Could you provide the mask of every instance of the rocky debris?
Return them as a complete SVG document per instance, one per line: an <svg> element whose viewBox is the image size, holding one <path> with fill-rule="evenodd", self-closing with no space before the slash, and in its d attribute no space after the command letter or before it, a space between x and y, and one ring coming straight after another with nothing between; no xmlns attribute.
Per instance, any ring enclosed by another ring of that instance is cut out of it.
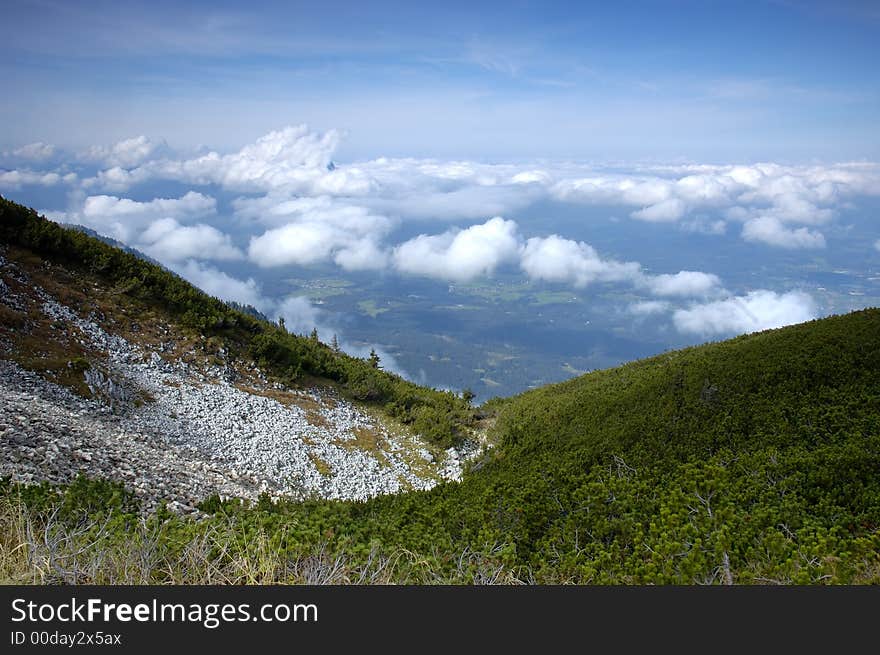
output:
<svg viewBox="0 0 880 655"><path fill-rule="evenodd" d="M4 280L0 279L0 303L16 311L23 312L28 310L23 298L19 294L15 294L9 286ZM8 267L4 259L0 265L0 269L5 269L8 274L10 267Z"/></svg>
<svg viewBox="0 0 880 655"><path fill-rule="evenodd" d="M450 481L457 482L461 481L464 469L464 463L476 458L478 456L480 448L478 443L474 441L466 441L460 449L450 448L446 450L446 456L440 474L443 479Z"/></svg>
<svg viewBox="0 0 880 655"><path fill-rule="evenodd" d="M97 369L91 368L83 372L85 381L91 393L95 396L104 398L112 405L116 403L127 403L131 401L131 393L124 387L114 382L112 378L108 377L101 371Z"/></svg>
<svg viewBox="0 0 880 655"><path fill-rule="evenodd" d="M83 372L95 399L85 400L9 362L0 361L0 450L3 456L0 472L22 482L66 482L80 473L120 480L146 501L147 509L164 499L183 512L211 494L252 498L264 492L274 497L315 497L359 500L409 489L429 489L441 479L461 480L462 463L471 453L449 449L440 461L417 443L410 443L355 406L323 390L299 391L283 390L289 402L280 402L266 392L280 390L256 369L254 393L230 384L239 377L230 363L202 368L149 352L119 336L110 334L94 321L84 319L37 288L44 314L65 324L83 346L106 353L106 361ZM418 475L410 468L408 454L429 464L435 475ZM376 452L357 448L358 434L365 431L375 437ZM164 355L174 347L159 349Z"/></svg>
<svg viewBox="0 0 880 655"><path fill-rule="evenodd" d="M24 284L29 283L29 279L26 273L18 266L14 263L10 262L0 254L0 268L8 278Z"/></svg>
<svg viewBox="0 0 880 655"><path fill-rule="evenodd" d="M145 501L145 509L153 510L162 499L172 499L191 506L201 499L216 493L227 496L254 497L255 484L245 479L231 480L186 450L145 433L127 430L121 418L101 402L82 399L71 392L9 362L0 361L0 391L3 399L0 403L0 476L10 476L17 481L27 483L49 482L68 483L79 474L112 479L122 482Z"/></svg>

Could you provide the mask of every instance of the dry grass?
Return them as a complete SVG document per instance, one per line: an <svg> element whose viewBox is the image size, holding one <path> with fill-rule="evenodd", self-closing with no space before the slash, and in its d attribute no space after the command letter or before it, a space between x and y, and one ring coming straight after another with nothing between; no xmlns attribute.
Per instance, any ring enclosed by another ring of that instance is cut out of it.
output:
<svg viewBox="0 0 880 655"><path fill-rule="evenodd" d="M27 312L18 312L0 304L0 334L8 345L2 357L14 361L24 368L35 372L50 381L68 388L83 397L91 397L90 391L84 380L82 367L73 365L78 361L95 360L102 354L84 348L78 341L76 330L63 321L54 321L40 310L41 301L32 285L22 283L11 278L4 278L10 289L26 303ZM56 295L61 303L74 307L80 307L86 298L85 294L78 291L73 281L60 282L54 278L55 274L66 280L61 268L55 266L49 272L41 265L41 261L23 251L9 253L32 280Z"/></svg>
<svg viewBox="0 0 880 655"><path fill-rule="evenodd" d="M306 421L311 425L322 429L329 430L333 427L329 421L321 414L315 411L306 411Z"/></svg>
<svg viewBox="0 0 880 655"><path fill-rule="evenodd" d="M355 437L353 441L347 442L360 449L372 452L377 451L381 451L385 444L383 436L374 428L366 427L357 427L352 430Z"/></svg>
<svg viewBox="0 0 880 655"><path fill-rule="evenodd" d="M52 328L48 319L37 322L30 322L28 328L15 331L9 336L10 348L3 356L14 361L24 368L38 373L47 380L68 388L84 398L92 396L85 382L82 368L74 365L78 361L94 359L97 355L86 350L66 333L56 328Z"/></svg>
<svg viewBox="0 0 880 655"><path fill-rule="evenodd" d="M310 459L313 463L318 471L322 476L328 476L332 475L332 469L328 463L312 452L310 451L308 455Z"/></svg>
<svg viewBox="0 0 880 655"><path fill-rule="evenodd" d="M451 569L441 572L433 560L401 548L385 555L375 548L365 557L355 561L344 553L332 553L326 544L315 544L305 552L290 556L276 544L287 541L284 531L270 536L261 530L256 533L235 523L212 524L197 530L184 543L171 545L163 523L142 519L121 537L119 531L107 523L85 522L72 526L58 519L57 514L35 515L18 503L5 498L0 504L0 584L200 584L311 584L521 584L522 580L494 558L503 546L487 546L485 553L466 548L451 561Z"/></svg>
<svg viewBox="0 0 880 655"><path fill-rule="evenodd" d="M374 457L382 464L388 464L386 453L388 445L384 437L378 429L370 427L358 427L351 430L354 436L354 440L337 441L338 445L349 450L360 450L370 454Z"/></svg>
<svg viewBox="0 0 880 655"><path fill-rule="evenodd" d="M27 317L24 313L2 304L0 304L0 326L15 331L19 330L25 326Z"/></svg>
<svg viewBox="0 0 880 655"><path fill-rule="evenodd" d="M99 366L106 358L106 353L83 345L78 329L63 321L54 321L41 310L42 301L36 292L35 285L41 287L62 304L69 307L82 317L98 316L102 325L148 352L157 352L161 343L174 342L182 352L192 352L201 339L161 320L161 312L113 290L108 290L87 274L73 275L60 265L49 266L38 257L27 251L9 246L8 255L31 281L27 284L4 275L4 282L27 304L27 312L18 312L0 304L0 337L5 345L2 356L54 383L64 386L86 398L93 396L83 378L82 368L74 365L78 359ZM155 401L147 392L139 392L134 400L138 405Z"/></svg>
<svg viewBox="0 0 880 655"><path fill-rule="evenodd" d="M240 383L233 385L241 391L252 395L256 395L271 399L276 401L283 405L288 406L295 404L296 394L287 390L283 390L264 388L257 388L248 384Z"/></svg>
<svg viewBox="0 0 880 655"><path fill-rule="evenodd" d="M38 285L64 305L68 306L81 316L87 316L93 313L103 317L101 322L114 326L113 331L132 342L154 350L160 342L171 340L181 342L185 348L193 341L198 341L195 335L177 328L171 329L163 318L161 310L125 295L125 290L120 288L107 289L98 277L80 271L74 274L61 265L56 264L49 266L41 258L27 250L8 245L8 257L30 278L31 284L24 285L14 280L6 280L15 293L28 295L32 301L37 300L33 293L32 284Z"/></svg>
<svg viewBox="0 0 880 655"><path fill-rule="evenodd" d="M412 473L419 477L440 481L437 464L445 455L443 449L429 443L413 432L411 428L396 420L383 415L373 408L364 408L365 413L370 416L375 424L383 426L390 437L398 446L393 448L388 440L381 431L369 430L365 433L355 434L356 440L361 442L362 446L368 448L374 443L387 452L392 452L406 464ZM434 463L426 461L420 453L426 449L434 458ZM357 441L338 441L337 444L343 447L352 447Z"/></svg>

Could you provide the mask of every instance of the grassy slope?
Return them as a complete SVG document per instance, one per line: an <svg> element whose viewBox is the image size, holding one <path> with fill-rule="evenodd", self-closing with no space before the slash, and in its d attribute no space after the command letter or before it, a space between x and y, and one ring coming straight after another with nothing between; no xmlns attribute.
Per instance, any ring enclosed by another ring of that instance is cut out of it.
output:
<svg viewBox="0 0 880 655"><path fill-rule="evenodd" d="M393 540L393 532L434 535L418 544L424 549L445 539L449 545L506 543L512 560L545 580L664 582L741 581L814 582L877 579L880 515L880 311L869 310L662 355L532 391L498 404L497 428L503 444L498 457L457 487L445 487L430 495L379 499L356 514L393 523L392 531L374 528Z"/></svg>
<svg viewBox="0 0 880 655"><path fill-rule="evenodd" d="M161 557L172 562L191 555L187 548L206 534L243 533L217 557L248 557L249 544L267 542L281 565L261 580L291 580L282 564L315 552L343 552L353 569L374 561L369 552L408 563L393 580L470 582L505 575L544 582L661 583L747 582L880 582L880 310L868 310L666 354L540 389L488 406L497 414L496 431L502 446L461 484L360 503L318 502L241 507L235 503L206 502L214 517L199 524L163 515L151 519L161 526ZM68 490L68 510L107 492L98 486ZM44 509L54 496L44 488L25 492L28 506ZM134 541L125 536L107 548L129 548ZM147 580L169 580L158 566ZM129 520L120 506L120 525Z"/></svg>

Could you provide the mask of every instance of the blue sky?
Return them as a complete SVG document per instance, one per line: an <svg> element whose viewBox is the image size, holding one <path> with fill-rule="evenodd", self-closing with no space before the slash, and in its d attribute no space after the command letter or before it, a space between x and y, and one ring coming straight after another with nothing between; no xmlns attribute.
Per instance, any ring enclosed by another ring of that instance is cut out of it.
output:
<svg viewBox="0 0 880 655"><path fill-rule="evenodd" d="M473 3L187 3L17 2L4 2L5 37L0 48L0 79L6 99L0 108L0 148L9 149L38 140L75 148L144 134L182 148L203 145L233 150L282 125L306 123L318 130L338 129L346 133L336 156L343 160L403 156L505 160L532 159L753 161L804 162L876 159L880 153L880 8L873 2L755 2Z"/></svg>

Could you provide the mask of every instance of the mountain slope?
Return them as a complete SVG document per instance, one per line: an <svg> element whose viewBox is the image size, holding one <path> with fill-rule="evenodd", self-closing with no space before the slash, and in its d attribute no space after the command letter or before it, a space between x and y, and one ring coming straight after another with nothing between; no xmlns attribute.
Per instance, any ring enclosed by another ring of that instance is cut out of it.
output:
<svg viewBox="0 0 880 655"><path fill-rule="evenodd" d="M172 573L209 537L222 540L221 556L202 553L214 568L258 559L266 565L261 581L315 581L291 570L290 561L344 562L326 581L465 582L516 581L599 583L880 583L880 311L872 309L665 354L489 403L478 412L494 421L491 433L498 446L485 454L459 484L441 484L429 490L376 497L366 502L262 500L255 505L213 496L199 505L208 516L197 522L160 511L152 515L163 565L146 571L140 581L194 581ZM123 562L140 543L136 517L119 488L77 482L63 490L6 485L6 498L20 497L30 511L45 511L62 499L68 515L81 521L83 508L95 516L110 512L126 530L124 539L110 539L107 548ZM332 366L309 360L311 343L277 341L272 327L246 328L272 337L272 348L261 348L259 334L250 341L273 367L285 362L313 370ZM248 324L236 312L234 328L177 310L172 319L223 335L230 350L246 341L228 337ZM430 411L467 429L467 413L440 393ZM68 244L53 245L55 238L29 237L28 243L48 257L63 257ZM418 411L405 394L391 397L382 405L388 412ZM70 581L113 581L117 574L105 566L99 573L73 574ZM434 403L431 392L383 377L422 400ZM140 280L152 295L160 292L149 281ZM196 293L170 285L182 297ZM260 543L272 545L268 552L253 550Z"/></svg>
<svg viewBox="0 0 880 655"><path fill-rule="evenodd" d="M233 357L247 355L283 382L294 385L303 380L337 385L340 391L353 400L371 403L439 445L448 447L460 442L466 436L472 417L468 403L452 393L429 389L406 381L377 367L370 362L335 351L317 340L287 333L284 327L260 320L202 292L169 271L76 230L64 228L29 209L0 197L0 243L24 249L30 255L67 268L72 279L82 277L136 303L143 310L154 312L164 320L197 331Z"/></svg>
<svg viewBox="0 0 880 655"><path fill-rule="evenodd" d="M540 580L590 582L815 582L877 579L880 561L880 310L868 310L671 353L585 376L495 403L500 448L458 487L442 487L427 493L378 499L365 511L354 510L353 525L377 515L394 526L389 531L374 521L371 528L387 535L408 534L406 545L429 549L439 541L451 549L504 544L506 561L524 567Z"/></svg>
<svg viewBox="0 0 880 655"><path fill-rule="evenodd" d="M431 486L444 476L459 476L458 451L443 448L455 439L453 424L462 435L468 415L466 404L454 395L417 387L362 361L337 352L313 338L299 337L210 298L166 270L74 230L64 229L4 200L0 262L0 361L0 423L7 438L0 442L0 473L25 482L69 482L78 472L125 482L151 508L163 499L188 509L212 493L256 499L261 492L288 497L358 498ZM404 424L389 417L389 401L416 391L411 407L424 418L434 410L442 417L431 444L409 426L419 422L404 412L395 412ZM374 402L363 401L376 390Z"/></svg>

